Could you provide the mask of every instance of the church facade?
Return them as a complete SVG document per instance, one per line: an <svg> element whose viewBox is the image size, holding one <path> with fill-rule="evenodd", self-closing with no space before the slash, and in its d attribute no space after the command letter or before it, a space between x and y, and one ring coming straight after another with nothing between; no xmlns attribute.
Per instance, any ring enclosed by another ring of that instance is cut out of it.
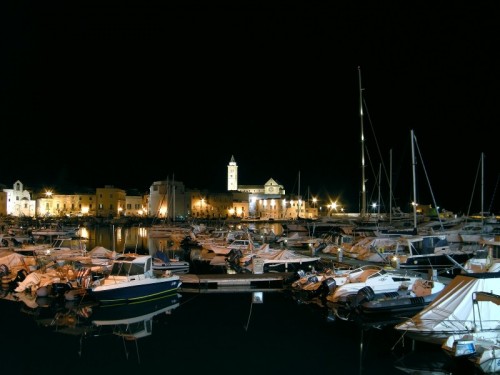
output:
<svg viewBox="0 0 500 375"><path fill-rule="evenodd" d="M263 220L269 219L280 220L291 220L299 218L317 218L317 210L309 207L308 203L299 196L287 198L284 186L272 178L268 180L262 185L245 185L239 184L238 177L238 166L233 155L227 167L228 191L237 191L248 194L248 218L259 218Z"/></svg>

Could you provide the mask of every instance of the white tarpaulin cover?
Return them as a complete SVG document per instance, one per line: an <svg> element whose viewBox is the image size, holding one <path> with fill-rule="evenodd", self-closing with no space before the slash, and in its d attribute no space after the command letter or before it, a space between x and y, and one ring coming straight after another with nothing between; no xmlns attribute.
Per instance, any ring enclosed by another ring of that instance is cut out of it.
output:
<svg viewBox="0 0 500 375"><path fill-rule="evenodd" d="M397 330L429 335L436 333L445 333L449 335L462 332L469 332L481 329L486 330L500 329L500 305L490 301L480 301L478 297L474 305L474 297L476 293L485 292L500 295L500 277L473 277L465 275L456 275L434 301L420 312L411 318L395 326Z"/></svg>

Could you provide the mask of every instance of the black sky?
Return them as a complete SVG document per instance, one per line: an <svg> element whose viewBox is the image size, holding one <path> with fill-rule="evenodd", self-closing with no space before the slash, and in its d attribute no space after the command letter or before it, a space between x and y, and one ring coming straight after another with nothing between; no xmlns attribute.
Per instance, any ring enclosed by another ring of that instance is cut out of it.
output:
<svg viewBox="0 0 500 375"><path fill-rule="evenodd" d="M31 187L51 187L62 190L99 187L107 184L146 191L152 182L174 176L187 186L225 191L227 164L233 154L238 164L241 184L262 184L272 177L284 185L288 193L297 192L299 170L301 194L337 197L352 211L358 211L361 182L361 161L358 66L361 70L365 112L364 121L367 155L367 200L377 201L376 177L382 160L388 173L392 158L392 188L397 204L406 210L412 199L410 131L414 129L421 155L417 171L419 202L435 204L456 212L480 211L481 177L477 175L482 151L485 155L484 209L499 213L499 193L495 191L500 174L498 151L498 12L485 6L444 8L342 7L326 1L174 2L63 1L33 2L9 1L1 5L2 57L0 64L0 111L2 142L0 182L8 186L18 179ZM388 206L389 182L383 179L380 192Z"/></svg>

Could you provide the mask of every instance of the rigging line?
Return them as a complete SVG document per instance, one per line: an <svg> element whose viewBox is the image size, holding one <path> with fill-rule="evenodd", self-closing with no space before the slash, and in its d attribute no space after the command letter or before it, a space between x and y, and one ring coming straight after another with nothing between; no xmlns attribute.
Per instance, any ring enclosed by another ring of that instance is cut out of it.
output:
<svg viewBox="0 0 500 375"><path fill-rule="evenodd" d="M481 168L481 159L482 159L481 157L478 166L478 168L476 174L471 195L471 199L469 203L469 207L468 208L466 217L469 218L471 208L474 195L476 186L477 186L477 183L479 176ZM467 223L467 218L466 221Z"/></svg>
<svg viewBox="0 0 500 375"><path fill-rule="evenodd" d="M388 172L384 162L380 148L371 119L367 105L365 100L363 96L363 102L366 113L367 114L368 122L374 138L376 149L377 149L379 158L380 158L382 167L386 181L389 187L390 185L390 181L389 172ZM390 199L396 206L396 199L393 193L392 191Z"/></svg>
<svg viewBox="0 0 500 375"><path fill-rule="evenodd" d="M368 149L365 144L365 152L367 157L366 158L368 161L372 172L375 177L375 179L376 183L374 184L373 189L371 192L370 199L371 201L375 200L373 198L375 194L380 195L377 190L381 184L379 173L377 173L370 157L370 155ZM385 206L385 202L383 199L383 197L379 197L381 202L380 203L378 197L377 200L377 204L381 204Z"/></svg>
<svg viewBox="0 0 500 375"><path fill-rule="evenodd" d="M420 151L417 140L415 134L414 137L414 143L416 147L422 166L426 180L428 184L433 203L437 211L437 206L438 208L435 198L430 182L425 166L423 160L423 158ZM437 212L438 220L440 224L442 230L444 230L444 228L439 212Z"/></svg>
<svg viewBox="0 0 500 375"><path fill-rule="evenodd" d="M495 187L493 191L492 197L488 211L490 214L493 213L493 208L494 200L496 193L500 180L500 172L497 178L497 181L495 185Z"/></svg>

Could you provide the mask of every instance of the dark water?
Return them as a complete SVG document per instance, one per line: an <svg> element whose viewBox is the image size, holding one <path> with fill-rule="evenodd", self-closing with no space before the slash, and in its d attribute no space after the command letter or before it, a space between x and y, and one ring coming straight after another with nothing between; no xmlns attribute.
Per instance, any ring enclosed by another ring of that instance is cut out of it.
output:
<svg viewBox="0 0 500 375"><path fill-rule="evenodd" d="M127 306L103 311L103 307L68 302L55 299L46 299L47 306L30 307L24 302L0 299L1 325L0 353L2 373L29 374L144 374L148 373L173 374L302 374L405 374L394 365L404 356L412 366L421 367L425 364L443 371L434 373L469 374L474 372L471 367L458 367L448 361L439 347L416 343L414 349L410 340L400 340L399 334L389 326L381 328L363 328L354 323L327 320L327 311L314 304L298 304L288 292L268 292L263 294L261 303L255 300L253 293L194 294L184 293L179 296L178 305L167 313L163 312L152 318L152 334L136 340L125 340L112 332L113 325L97 329L91 322L101 316L121 318L153 312L163 306L160 300L147 307Z"/></svg>

